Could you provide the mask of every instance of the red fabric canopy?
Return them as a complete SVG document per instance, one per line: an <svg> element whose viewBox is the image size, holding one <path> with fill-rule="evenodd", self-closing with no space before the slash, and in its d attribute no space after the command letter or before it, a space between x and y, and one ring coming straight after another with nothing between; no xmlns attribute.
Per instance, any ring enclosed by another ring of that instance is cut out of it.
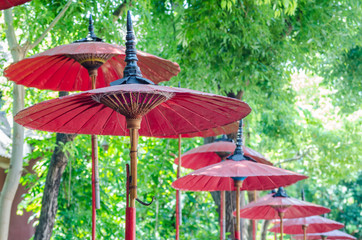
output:
<svg viewBox="0 0 362 240"><path fill-rule="evenodd" d="M327 237L327 239L340 239L338 240L344 239L348 239L353 240L357 239L357 238L344 232L337 230L335 230L333 231L321 233L313 233L307 234L307 239L322 239L322 235L323 236ZM303 235L301 234L297 234L299 235L293 235L293 239L303 239Z"/></svg>
<svg viewBox="0 0 362 240"><path fill-rule="evenodd" d="M73 43L56 47L17 62L12 64L4 70L4 74L8 79L24 86L59 91L83 91L92 89L88 71L79 63L73 58L77 55L90 55L94 56L109 55L112 57L97 69L98 74L96 84L96 88L106 87L110 85L110 82L114 81L123 77L123 70L126 65L125 60L125 47L101 42L83 42L81 43ZM168 81L171 77L175 76L180 72L180 68L178 64L158 57L141 51L137 51L138 63L144 77L151 80L156 84L162 81Z"/></svg>
<svg viewBox="0 0 362 240"><path fill-rule="evenodd" d="M0 10L4 10L9 8L23 4L32 0L0 0Z"/></svg>
<svg viewBox="0 0 362 240"><path fill-rule="evenodd" d="M319 216L312 216L310 217L300 218L288 219L284 221L283 226L283 232L287 234L303 234L303 230L302 226L304 225L308 227L307 228L306 232L309 233L319 233L326 232L339 229L344 227L344 224ZM279 233L280 231L280 224L276 224L268 231L273 232Z"/></svg>
<svg viewBox="0 0 362 240"><path fill-rule="evenodd" d="M268 195L255 201L250 203L243 207L240 211L240 217L250 219L264 219L268 220L273 219L279 219L278 210L284 212L283 218L296 218L305 217L322 214L330 212L330 209L326 208L322 206L289 197L273 197L274 194L268 194Z"/></svg>
<svg viewBox="0 0 362 240"><path fill-rule="evenodd" d="M172 187L179 190L188 191L235 191L234 180L230 177L247 177L243 182L242 190L268 190L283 186L290 185L300 180L308 178L306 176L290 171L275 167L246 160L240 161L227 160L197 170L183 177L178 179L172 183Z"/></svg>
<svg viewBox="0 0 362 240"><path fill-rule="evenodd" d="M129 131L126 127L126 118L112 109L99 102L97 99L107 96L113 95L122 100L123 94L131 95L139 100L145 96L158 94L161 95L168 95L169 99L160 104L143 116L139 133L142 136L167 136L187 133L198 132L208 129L229 124L248 115L251 110L247 104L239 100L207 93L186 89L153 85L135 84L127 84L92 90L47 101L37 104L18 113L15 117L16 122L28 128L46 131L68 133L107 135L129 135ZM144 106L137 105L136 110Z"/></svg>
<svg viewBox="0 0 362 240"><path fill-rule="evenodd" d="M206 144L190 150L182 155L182 159L181 166L187 168L196 170L222 161L218 153L224 153L229 156L236 148L236 144L232 142L222 141L218 141L212 143ZM274 165L266 159L263 155L247 147L243 146L243 151L245 156L249 157L257 161L257 162L269 165ZM175 164L178 164L178 158L175 159Z"/></svg>

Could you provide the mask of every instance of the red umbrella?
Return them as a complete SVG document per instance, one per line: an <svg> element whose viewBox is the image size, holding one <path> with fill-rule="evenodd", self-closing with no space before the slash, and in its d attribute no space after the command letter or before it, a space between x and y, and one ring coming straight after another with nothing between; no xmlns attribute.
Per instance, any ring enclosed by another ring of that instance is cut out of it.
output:
<svg viewBox="0 0 362 240"><path fill-rule="evenodd" d="M122 77L125 66L124 60L126 51L125 47L106 43L101 39L95 36L92 22L92 17L90 14L89 23L89 33L87 37L71 44L59 46L12 64L5 71L5 75L8 79L25 86L59 91L80 91L109 86L110 82ZM178 74L180 70L178 64L172 62L141 51L137 51L137 55L140 59L139 63L140 67L146 76L156 83L163 81L167 81L172 77ZM98 170L97 137L92 135L92 205L92 235L95 240L95 231L96 209L100 209Z"/></svg>
<svg viewBox="0 0 362 240"><path fill-rule="evenodd" d="M32 0L0 0L0 10L4 10L9 8L23 4Z"/></svg>
<svg viewBox="0 0 362 240"><path fill-rule="evenodd" d="M236 145L233 141L226 138L221 138L212 143L206 144L190 150L182 155L182 166L186 168L193 169L195 170L213 164L220 162L234 151L236 147ZM272 165L263 155L247 147L242 146L244 155L253 159L260 163ZM224 225L225 219L224 221L225 197L225 191L220 191L220 239L225 239ZM179 158L176 158L174 163L179 164Z"/></svg>
<svg viewBox="0 0 362 240"><path fill-rule="evenodd" d="M333 231L321 233L313 233L307 234L307 239L324 239L322 240L329 239L336 239L340 240L345 239L353 240L357 239L357 238L344 232L337 230L333 230ZM296 239L302 239L304 238L303 234L299 234L297 235L293 235L293 238Z"/></svg>
<svg viewBox="0 0 362 240"><path fill-rule="evenodd" d="M251 110L247 104L239 100L207 93L185 89L153 85L151 81L143 78L137 64L137 60L133 30L129 16L128 15L127 34L127 55L125 59L127 65L124 71L124 78L113 82L119 85L92 90L40 103L18 113L15 117L15 121L27 127L40 130L69 133L108 135L130 135L131 141L131 162L130 203L126 209L126 235L127 239L135 239L135 201L137 197L137 152L138 136L167 136L197 132L231 123L248 115ZM220 115L225 116L220 119Z"/></svg>
<svg viewBox="0 0 362 240"><path fill-rule="evenodd" d="M240 190L267 190L275 188L278 186L284 186L292 184L308 177L290 171L254 162L250 159L244 156L242 148L242 121L240 121L240 128L238 134L237 146L233 155L227 158L228 160L199 169L173 182L171 186L177 189L187 191L237 191L236 198L237 213L239 213L240 199ZM240 239L240 217L237 217L235 236L236 239Z"/></svg>
<svg viewBox="0 0 362 240"><path fill-rule="evenodd" d="M287 195L284 189L281 186L276 194L270 194L265 197L251 203L247 205L240 210L240 216L244 218L253 219L273 219L280 218L280 226L281 240L283 239L283 218L296 218L305 217L322 214L330 212L330 209L311 203L292 198Z"/></svg>
<svg viewBox="0 0 362 240"><path fill-rule="evenodd" d="M289 219L283 222L283 232L287 234L301 234L305 235L304 240L306 240L306 237L307 233L321 233L339 229L344 227L344 224L335 221L319 216L310 216L312 217L301 218ZM279 233L280 231L280 224L277 224L272 227L269 231Z"/></svg>
<svg viewBox="0 0 362 240"><path fill-rule="evenodd" d="M222 141L217 141L212 143L206 144L190 150L182 155L182 167L183 167L195 170L217 163L219 163L222 159L222 157L225 157L231 154L236 148L236 144L230 141L220 140ZM243 151L245 156L249 157L260 163L270 165L274 165L267 160L264 156L256 151L242 145ZM178 164L178 158L175 159L175 164Z"/></svg>

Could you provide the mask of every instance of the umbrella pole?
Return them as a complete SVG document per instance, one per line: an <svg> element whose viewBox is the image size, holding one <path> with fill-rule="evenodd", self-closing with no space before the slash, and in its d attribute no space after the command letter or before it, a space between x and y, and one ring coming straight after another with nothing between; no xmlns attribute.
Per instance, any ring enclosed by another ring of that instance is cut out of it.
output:
<svg viewBox="0 0 362 240"><path fill-rule="evenodd" d="M220 240L224 240L225 238L225 191L220 191Z"/></svg>
<svg viewBox="0 0 362 240"><path fill-rule="evenodd" d="M252 226L253 240L256 240L256 220L252 220ZM254 191L254 201L258 200L257 199L257 194L255 190Z"/></svg>
<svg viewBox="0 0 362 240"><path fill-rule="evenodd" d="M96 238L96 209L100 209L100 201L99 184L98 163L98 153L97 136L92 134L91 138L92 150L92 239L95 240ZM89 72L91 80L92 85L92 89L95 89L96 85L96 84L97 70Z"/></svg>
<svg viewBox="0 0 362 240"><path fill-rule="evenodd" d="M278 212L278 214L280 218L280 240L283 240L283 220L284 212Z"/></svg>
<svg viewBox="0 0 362 240"><path fill-rule="evenodd" d="M176 190L176 235L175 239L178 240L179 240L179 226L181 223L181 218L180 214L181 208L181 201L180 203L181 192L178 190ZM181 156L181 134L179 134L178 139L178 160L177 175L177 179L180 178L181 165L182 161Z"/></svg>
<svg viewBox="0 0 362 240"><path fill-rule="evenodd" d="M235 235L235 239L237 240L241 240L240 235L240 189L242 186L242 180L236 180L234 181L237 192L236 193L236 222Z"/></svg>
<svg viewBox="0 0 362 240"><path fill-rule="evenodd" d="M304 240L307 240L307 227L309 226L305 225L302 225L303 233L304 236Z"/></svg>
<svg viewBox="0 0 362 240"><path fill-rule="evenodd" d="M126 223L127 231L126 240L136 240L136 212L135 201L137 197L137 157L138 135L138 130L140 129L141 119L127 119L127 128L129 129L130 133L131 148L130 152L131 162L131 166L130 197L130 206L127 206L126 214L127 213L126 217Z"/></svg>

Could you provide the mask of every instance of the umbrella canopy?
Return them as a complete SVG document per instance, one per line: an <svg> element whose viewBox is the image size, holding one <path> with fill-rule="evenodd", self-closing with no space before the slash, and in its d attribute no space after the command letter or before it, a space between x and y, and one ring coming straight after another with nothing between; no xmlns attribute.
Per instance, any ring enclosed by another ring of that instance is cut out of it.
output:
<svg viewBox="0 0 362 240"><path fill-rule="evenodd" d="M99 38L94 35L92 21L90 16L89 25L89 33L87 37L70 44L59 46L12 64L4 70L4 74L8 79L24 86L59 91L83 91L92 89L92 83L89 76L98 76L94 88L99 88L109 86L112 81L123 77L123 69L126 67L125 58L126 47L105 43ZM171 77L175 76L180 72L180 68L178 64L138 50L136 54L139 60L139 66L144 76L156 84L163 81L168 81Z"/></svg>
<svg viewBox="0 0 362 240"><path fill-rule="evenodd" d="M16 122L28 128L53 132L106 135L115 135L126 136L130 134L127 128L127 119L142 117L139 133L141 136L158 137L189 133L194 133L228 124L249 114L251 110L247 104L239 100L207 93L186 89L154 85L134 84L124 84L84 92L42 102L19 112L15 118ZM221 114L225 118L219 118Z"/></svg>
<svg viewBox="0 0 362 240"><path fill-rule="evenodd" d="M334 230L334 231L319 233L313 233L307 234L307 239L339 239L337 240L347 239L354 240L358 238L344 232L338 230ZM293 239L303 239L303 235L301 234L296 234L298 235L293 235Z"/></svg>
<svg viewBox="0 0 362 240"><path fill-rule="evenodd" d="M271 194L267 195L263 198L261 198L256 201L250 203L242 208L240 212L242 218L255 219L264 219L268 220L275 219L279 218L278 212L283 211L284 213L283 218L298 218L305 217L322 214L330 212L330 209L322 206L307 202L294 198L287 196L283 188L279 188L277 194Z"/></svg>
<svg viewBox="0 0 362 240"><path fill-rule="evenodd" d="M321 233L339 229L344 227L344 224L319 216L313 216L309 217L301 218L288 219L284 221L284 230L283 228L284 233L289 234L302 234L304 233L303 226L306 226L306 233ZM276 224L268 231L273 232L279 233L280 231L280 224Z"/></svg>
<svg viewBox="0 0 362 240"><path fill-rule="evenodd" d="M255 219L275 219L280 218L280 239L283 240L283 218L292 218L305 217L322 214L330 212L330 209L314 204L299 200L294 198L290 198L285 192L283 187L280 187L277 193L268 195L264 198L258 200L248 204L240 210L240 215L242 218Z"/></svg>
<svg viewBox="0 0 362 240"><path fill-rule="evenodd" d="M196 148L190 150L182 155L182 162L181 166L187 168L196 170L219 162L223 159L219 155L229 155L236 149L236 144L232 142L228 141L217 141L212 143L206 144ZM264 156L256 151L242 145L243 149L244 155L253 159L260 163L270 165L274 165L267 160ZM176 158L174 163L178 164L178 158Z"/></svg>
<svg viewBox="0 0 362 240"><path fill-rule="evenodd" d="M177 189L185 191L232 191L236 190L233 177L247 177L243 182L241 190L269 190L275 188L278 186L285 186L290 185L300 180L308 178L307 176L290 171L267 165L254 162L248 160L240 161L227 160L197 170L173 182L172 186Z"/></svg>
<svg viewBox="0 0 362 240"><path fill-rule="evenodd" d="M32 0L0 0L0 10L4 10L9 8L23 4Z"/></svg>

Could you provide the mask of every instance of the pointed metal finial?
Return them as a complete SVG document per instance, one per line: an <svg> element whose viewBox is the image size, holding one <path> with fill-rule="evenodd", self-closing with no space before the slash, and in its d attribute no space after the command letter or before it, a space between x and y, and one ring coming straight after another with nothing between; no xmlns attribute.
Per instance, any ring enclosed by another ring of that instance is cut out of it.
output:
<svg viewBox="0 0 362 240"><path fill-rule="evenodd" d="M76 41L74 41L74 43L87 42L103 42L103 39L100 38L95 35L94 30L92 14L90 14L89 17L89 21L88 32L89 30L87 37Z"/></svg>
<svg viewBox="0 0 362 240"><path fill-rule="evenodd" d="M305 194L304 189L301 189L301 198L304 202L305 200Z"/></svg>
<svg viewBox="0 0 362 240"><path fill-rule="evenodd" d="M242 150L243 144L242 140L243 136L243 122L241 119L239 123L239 128L237 137L237 141L236 148L233 155L230 156L226 159L228 160L232 160L236 161L247 160L251 161L256 162L255 160L249 157L245 156L244 155L243 148Z"/></svg>
<svg viewBox="0 0 362 240"><path fill-rule="evenodd" d="M137 53L135 45L136 45L135 36L133 30L131 15L130 11L128 11L127 14L127 23L126 46L126 54L125 61L127 64L124 70L123 78L110 83L111 86L115 85L126 84L155 84L150 80L146 79L142 77L142 74L137 64L138 59L136 53Z"/></svg>
<svg viewBox="0 0 362 240"><path fill-rule="evenodd" d="M289 197L286 192L284 188L283 187L279 187L277 193L272 196L273 197Z"/></svg>

